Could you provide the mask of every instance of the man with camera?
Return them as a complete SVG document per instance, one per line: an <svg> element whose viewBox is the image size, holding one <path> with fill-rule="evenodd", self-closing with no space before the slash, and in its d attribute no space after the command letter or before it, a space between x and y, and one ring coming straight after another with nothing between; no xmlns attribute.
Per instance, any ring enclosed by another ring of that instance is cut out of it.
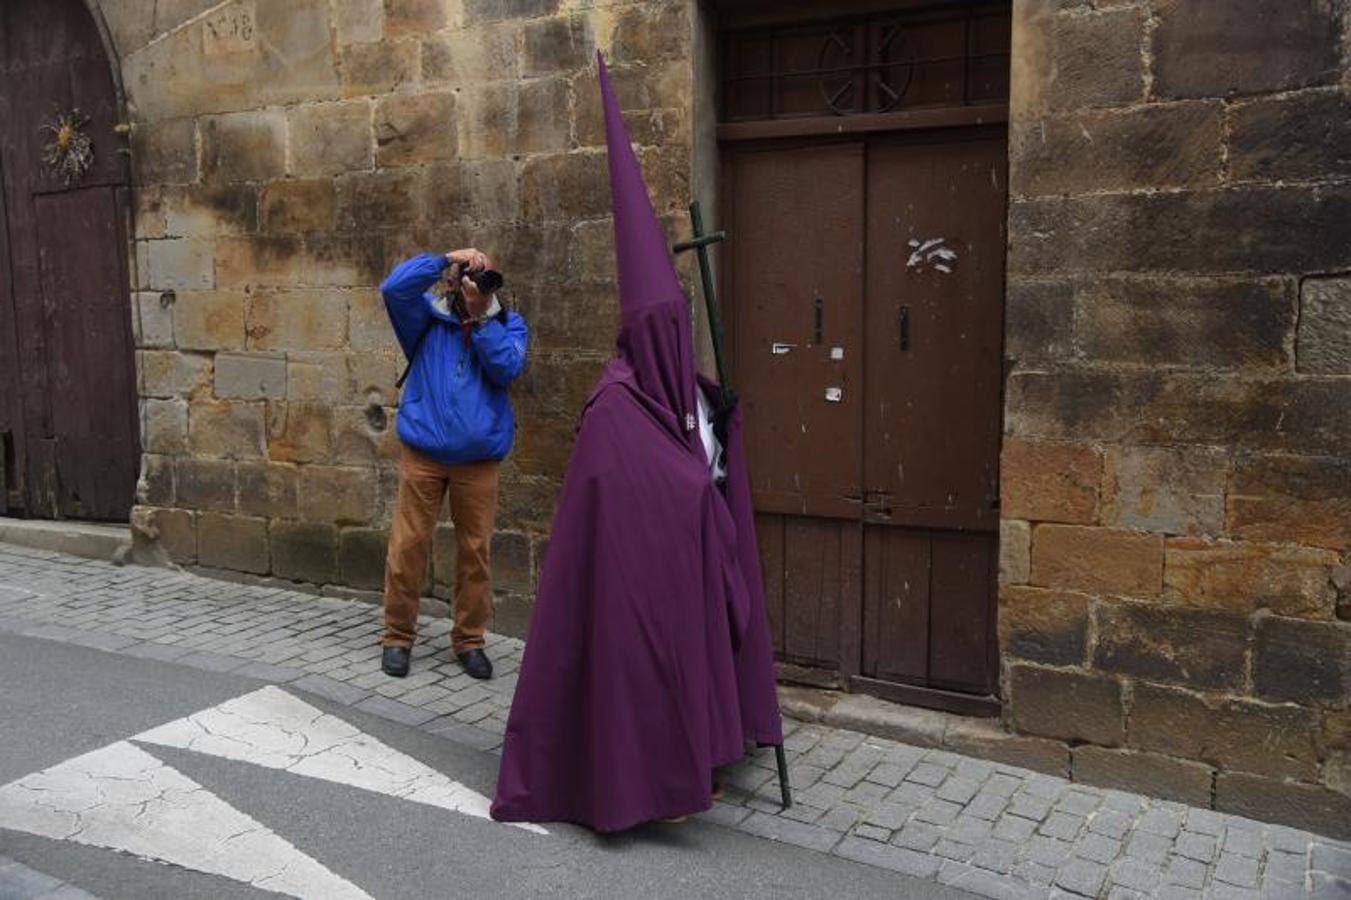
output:
<svg viewBox="0 0 1351 900"><path fill-rule="evenodd" d="M482 647L492 604L489 553L496 509L499 464L512 447L515 425L507 389L525 367L528 333L523 317L502 307L494 292L503 282L486 254L469 247L442 255L420 254L396 266L380 287L394 331L409 363L398 384L407 383L400 402L397 431L402 446L397 497L387 551L384 596L385 629L382 670L391 676L407 676L434 529L444 497L448 491L456 544L456 576L451 643L454 654L470 677L490 679L493 668ZM438 297L431 289L443 280L444 292Z"/></svg>

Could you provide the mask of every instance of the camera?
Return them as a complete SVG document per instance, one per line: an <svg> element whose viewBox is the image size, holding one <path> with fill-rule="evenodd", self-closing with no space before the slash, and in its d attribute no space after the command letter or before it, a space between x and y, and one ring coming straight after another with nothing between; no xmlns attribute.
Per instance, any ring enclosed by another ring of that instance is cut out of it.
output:
<svg viewBox="0 0 1351 900"><path fill-rule="evenodd" d="M468 277L474 284L480 293L486 296L491 295L503 286L504 279L501 273L495 270L486 270L475 272L466 271L462 264L456 263L454 275L450 280L450 289L448 297L452 311L463 320L469 318L464 301L461 278Z"/></svg>

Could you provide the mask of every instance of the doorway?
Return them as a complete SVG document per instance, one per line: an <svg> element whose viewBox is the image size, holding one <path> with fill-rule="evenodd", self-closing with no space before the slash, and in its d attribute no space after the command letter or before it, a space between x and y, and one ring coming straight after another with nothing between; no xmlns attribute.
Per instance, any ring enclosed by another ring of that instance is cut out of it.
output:
<svg viewBox="0 0 1351 900"><path fill-rule="evenodd" d="M0 175L0 440L4 444L0 512L33 517L126 521L132 504L139 461L137 401L127 266L129 181L124 139L116 130L120 113L110 63L92 15L80 0L13 0L0 6Z"/></svg>
<svg viewBox="0 0 1351 900"><path fill-rule="evenodd" d="M724 36L720 187L722 224L729 234L721 268L735 385L744 398L747 444L772 627L784 677L968 713L997 711L996 601L1007 153L1008 8L990 3L728 32Z"/></svg>

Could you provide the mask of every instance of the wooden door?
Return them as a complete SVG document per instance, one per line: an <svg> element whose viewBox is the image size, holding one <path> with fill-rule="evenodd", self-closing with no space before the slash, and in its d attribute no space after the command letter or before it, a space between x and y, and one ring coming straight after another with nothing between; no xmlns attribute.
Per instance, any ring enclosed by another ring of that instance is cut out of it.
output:
<svg viewBox="0 0 1351 900"><path fill-rule="evenodd" d="M1001 425L1002 346L1007 150L1003 129L972 128L915 134L879 135L869 138L864 374L865 577L862 676L881 682L981 695L994 693L996 673L994 615L997 568L998 466Z"/></svg>
<svg viewBox="0 0 1351 900"><path fill-rule="evenodd" d="M117 134L118 106L109 63L95 24L81 0L12 0L0 5L0 169L3 209L0 221L0 319L0 438L4 445L4 501L8 512L32 516L126 520L133 498L139 455L125 212L129 207L125 140ZM89 143L87 164L63 171L46 159L63 115Z"/></svg>

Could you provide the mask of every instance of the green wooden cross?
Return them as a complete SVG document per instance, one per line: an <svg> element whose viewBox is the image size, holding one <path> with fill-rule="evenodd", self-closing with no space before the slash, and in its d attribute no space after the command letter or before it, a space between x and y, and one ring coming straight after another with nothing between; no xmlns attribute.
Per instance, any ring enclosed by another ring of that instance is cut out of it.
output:
<svg viewBox="0 0 1351 900"><path fill-rule="evenodd" d="M719 231L709 234L704 234L700 205L697 200L689 205L692 240L676 243L673 247L673 252L678 254L692 250L696 252L700 273L721 396L725 405L731 394L731 389L726 368L723 346L724 339L709 260L708 247L725 239L725 232Z"/></svg>

